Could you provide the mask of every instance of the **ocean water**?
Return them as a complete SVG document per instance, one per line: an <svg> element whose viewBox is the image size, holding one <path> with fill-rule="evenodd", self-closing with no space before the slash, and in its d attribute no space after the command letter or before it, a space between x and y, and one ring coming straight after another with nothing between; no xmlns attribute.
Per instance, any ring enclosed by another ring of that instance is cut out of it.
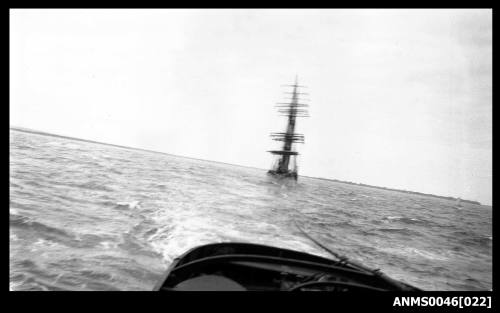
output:
<svg viewBox="0 0 500 313"><path fill-rule="evenodd" d="M367 266L380 269L390 276L426 290L488 290L492 288L492 207L463 203L457 207L454 201L302 177L297 182L281 181L267 175L263 170L116 147L10 130L10 290L151 290L173 259L190 248L207 243L229 241L251 242L289 248L328 257L327 253L301 234L294 222L335 251Z"/></svg>

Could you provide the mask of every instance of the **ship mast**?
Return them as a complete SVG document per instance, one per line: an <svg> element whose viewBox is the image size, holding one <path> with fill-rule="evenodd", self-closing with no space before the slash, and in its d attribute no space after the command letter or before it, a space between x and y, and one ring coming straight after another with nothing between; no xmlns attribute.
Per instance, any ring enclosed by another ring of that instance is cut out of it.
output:
<svg viewBox="0 0 500 313"><path fill-rule="evenodd" d="M295 84L285 86L293 87L293 91L285 94L292 94L290 102L282 102L277 105L279 114L287 117L287 126L285 132L271 133L272 140L283 142L282 150L273 150L269 152L277 156L278 158L277 162L268 173L285 177L292 177L297 179L296 157L299 153L294 150L294 143L304 143L304 135L295 133L296 117L306 117L308 116L306 108L307 104L301 103L306 99L300 99L300 95L306 95L306 93L299 92L299 88L306 87L298 85L298 79L296 75Z"/></svg>

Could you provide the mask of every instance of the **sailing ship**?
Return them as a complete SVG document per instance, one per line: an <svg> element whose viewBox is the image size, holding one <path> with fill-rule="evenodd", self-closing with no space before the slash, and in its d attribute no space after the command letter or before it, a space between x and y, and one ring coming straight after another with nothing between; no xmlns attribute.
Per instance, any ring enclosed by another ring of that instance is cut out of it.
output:
<svg viewBox="0 0 500 313"><path fill-rule="evenodd" d="M304 135L295 132L297 117L309 117L307 110L308 104L303 103L308 100L300 97L308 94L299 91L299 88L306 88L306 86L299 85L297 75L294 84L290 85L283 85L289 87L293 87L292 92L285 92L292 97L287 99L290 102L279 102L276 106L281 116L287 117L287 124L285 132L276 132L269 134L274 141L284 142L281 150L272 150L268 151L275 157L274 162L268 174L284 178L289 177L297 180L298 174L297 157L299 153L295 150L295 143L304 143Z"/></svg>
<svg viewBox="0 0 500 313"><path fill-rule="evenodd" d="M333 251L302 229L295 220L295 225L300 232L313 243L330 254L330 258L282 248L246 242L220 242L201 245L188 250L175 259L152 290L159 291L339 291L343 292L348 291L421 291L420 289L389 277L377 269L371 269ZM278 103L278 112L287 117L286 132L270 133L273 140L283 142L282 150L268 151L277 157L275 165L268 173L276 176L297 178L296 158L298 154L294 147L294 143L304 143L304 135L295 133L296 117L307 117L306 104L298 97L305 94L298 91L300 87L296 77L294 85L285 85L293 87L290 102Z"/></svg>

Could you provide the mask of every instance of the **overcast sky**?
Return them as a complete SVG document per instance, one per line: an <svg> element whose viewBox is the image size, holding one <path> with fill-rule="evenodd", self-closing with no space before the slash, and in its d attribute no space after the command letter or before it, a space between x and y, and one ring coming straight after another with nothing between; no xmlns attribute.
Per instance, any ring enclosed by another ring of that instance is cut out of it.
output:
<svg viewBox="0 0 500 313"><path fill-rule="evenodd" d="M268 169L272 156L265 151L276 147L268 133L284 130L284 118L277 115L274 104L283 99L283 84L291 83L297 73L300 83L309 87L310 117L298 121L298 130L305 134L305 144L299 146L299 175L330 178L469 199L491 204L492 184L492 10L171 10L10 10L10 17L10 118L11 126L19 126L71 136L204 159Z"/></svg>

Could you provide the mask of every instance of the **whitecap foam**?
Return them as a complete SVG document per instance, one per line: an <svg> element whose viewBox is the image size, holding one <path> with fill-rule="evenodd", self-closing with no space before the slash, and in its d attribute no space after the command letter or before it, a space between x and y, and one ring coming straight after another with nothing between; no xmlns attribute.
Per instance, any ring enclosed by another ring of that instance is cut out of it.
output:
<svg viewBox="0 0 500 313"><path fill-rule="evenodd" d="M369 198L375 198L375 197L367 195L361 194L357 195L362 197Z"/></svg>
<svg viewBox="0 0 500 313"><path fill-rule="evenodd" d="M393 220L395 220L403 218L402 216L388 216L384 219Z"/></svg>
<svg viewBox="0 0 500 313"><path fill-rule="evenodd" d="M449 259L448 257L433 252L421 250L416 248L410 247L399 248L393 247L389 247L391 248L385 248L379 249L382 251L387 253L401 255L405 257L422 257L430 260L439 261L445 261Z"/></svg>
<svg viewBox="0 0 500 313"><path fill-rule="evenodd" d="M119 206L124 207L128 207L130 209L135 209L140 208L140 201L133 201L129 202L117 202L116 205Z"/></svg>
<svg viewBox="0 0 500 313"><path fill-rule="evenodd" d="M99 246L106 250L112 248L117 248L118 244L117 242L107 241L103 241L99 243Z"/></svg>
<svg viewBox="0 0 500 313"><path fill-rule="evenodd" d="M249 242L273 246L279 246L290 249L298 249L308 253L322 254L312 243L304 243L304 239L285 232L278 226L271 223L264 222L260 222L250 219L235 221L229 217L221 218L215 218L211 215L202 215L198 212L181 211L173 210L167 215L165 211L158 211L152 217L157 224L164 225L148 237L150 244L154 250L163 256L164 261L168 264L175 258L184 253L188 250L201 245L222 242Z"/></svg>
<svg viewBox="0 0 500 313"><path fill-rule="evenodd" d="M411 252L415 254L423 257L428 259L441 261L445 261L449 259L449 258L439 254L430 252L431 251L426 251L413 248L414 249L410 249Z"/></svg>
<svg viewBox="0 0 500 313"><path fill-rule="evenodd" d="M149 237L153 250L161 254L166 262L170 262L174 258L190 249L200 245L223 241L222 229L224 233L229 233L228 228L223 225L220 220L214 219L206 215L200 215L195 212L188 213L185 211L175 212L168 212L168 215L159 211L151 217L157 224L162 225L156 232Z"/></svg>
<svg viewBox="0 0 500 313"><path fill-rule="evenodd" d="M15 282L11 282L13 281L9 282L9 291L16 291L18 287L20 287L22 285L23 281Z"/></svg>
<svg viewBox="0 0 500 313"><path fill-rule="evenodd" d="M32 244L31 251L33 252L42 251L46 251L47 249L51 249L63 247L58 243L53 241L40 238L35 242ZM45 256L45 254L42 254L42 256Z"/></svg>

